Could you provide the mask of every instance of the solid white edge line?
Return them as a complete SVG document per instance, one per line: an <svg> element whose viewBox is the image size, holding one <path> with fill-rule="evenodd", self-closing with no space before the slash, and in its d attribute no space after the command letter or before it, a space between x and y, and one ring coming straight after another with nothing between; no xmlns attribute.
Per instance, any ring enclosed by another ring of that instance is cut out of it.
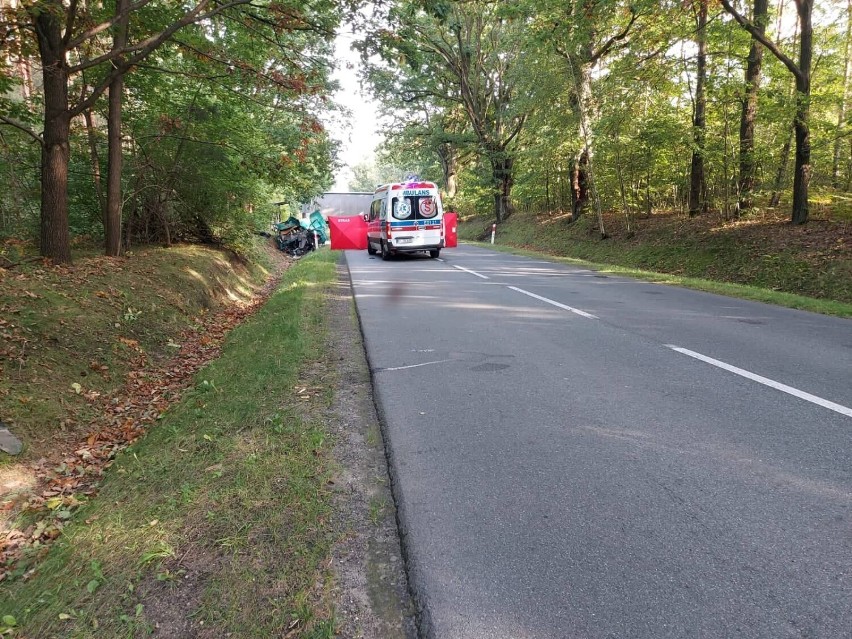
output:
<svg viewBox="0 0 852 639"><path fill-rule="evenodd" d="M508 286L508 288L515 291L568 311L589 319L600 319L596 316L586 312L560 303L519 288L512 286Z"/></svg>
<svg viewBox="0 0 852 639"><path fill-rule="evenodd" d="M486 276L466 268L457 265L453 265L453 267L457 269L471 274L483 279L490 279L490 278Z"/></svg>
<svg viewBox="0 0 852 639"><path fill-rule="evenodd" d="M830 401L770 379L750 372L690 350L669 344L667 347L673 350L751 380L836 412L847 416L852 417L852 408L847 407Z"/></svg>

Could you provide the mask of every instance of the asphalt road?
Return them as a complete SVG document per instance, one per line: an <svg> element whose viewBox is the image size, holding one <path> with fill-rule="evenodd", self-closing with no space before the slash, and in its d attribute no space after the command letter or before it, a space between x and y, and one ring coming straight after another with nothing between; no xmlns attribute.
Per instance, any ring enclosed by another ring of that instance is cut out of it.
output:
<svg viewBox="0 0 852 639"><path fill-rule="evenodd" d="M421 636L451 639L735 637L852 637L852 322L594 272L470 247L443 251L441 261L404 257L388 262L353 251L347 257L391 463L409 576L419 610Z"/></svg>

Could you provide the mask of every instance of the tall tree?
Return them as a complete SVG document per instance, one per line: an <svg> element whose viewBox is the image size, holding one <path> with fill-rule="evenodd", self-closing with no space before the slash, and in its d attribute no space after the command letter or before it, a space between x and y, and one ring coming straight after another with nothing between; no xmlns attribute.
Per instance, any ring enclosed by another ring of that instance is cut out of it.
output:
<svg viewBox="0 0 852 639"><path fill-rule="evenodd" d="M696 15L696 34L695 38L697 47L696 70L696 82L693 117L693 149L691 158L690 179L690 186L688 204L689 215L693 216L704 212L706 205L705 159L706 151L706 95L707 73L707 32L708 0L697 0L692 4Z"/></svg>
<svg viewBox="0 0 852 639"><path fill-rule="evenodd" d="M39 134L6 116L2 118L5 123L24 128L39 141L42 148L40 244L41 254L57 263L71 262L68 217L68 167L71 153L70 144L71 120L94 104L113 82L160 47L181 29L235 7L252 5L252 0L203 0L165 10L151 0L142 0L124 4L109 17L101 5L59 0L33 0L22 4L22 12L8 12L4 14L16 18L15 28L20 32L35 34L43 76L44 111L43 132ZM99 44L103 33L116 28L120 34L131 13L137 14L147 7L152 10L145 15L155 21L139 40L121 47L123 40L118 34L105 53ZM100 80L91 84L91 92L72 102L68 96L72 77L87 70L100 70Z"/></svg>
<svg viewBox="0 0 852 639"><path fill-rule="evenodd" d="M637 6L616 2L596 2L592 0L577 0L568 3L545 0L538 5L539 10L537 32L565 63L571 94L571 102L578 124L577 138L579 142L574 164L572 183L572 219L581 217L590 200L594 207L601 235L606 236L601 207L594 181L595 134L597 125L598 111L593 89L593 75L595 68L602 64L607 56L623 46L639 16L642 3Z"/></svg>
<svg viewBox="0 0 852 639"><path fill-rule="evenodd" d="M118 256L121 251L121 223L122 191L121 186L123 153L122 146L122 107L124 84L124 74L117 74L111 82L108 91L108 153L107 186L105 225L105 254L111 256ZM113 50L122 51L126 48L128 39L129 10L130 0L116 0L113 42ZM115 67L122 67L122 55L114 60Z"/></svg>
<svg viewBox="0 0 852 639"><path fill-rule="evenodd" d="M752 208L756 166L754 156L754 141L758 96L761 78L763 46L758 38L752 36L752 42L747 61L745 73L745 84L740 123L739 178L739 197L737 209L738 215ZM752 18L753 23L758 32L765 35L765 30L768 17L768 0L755 0Z"/></svg>
<svg viewBox="0 0 852 639"><path fill-rule="evenodd" d="M785 113L784 120L784 142L780 151L778 164L776 170L769 202L769 207L774 208L779 205L784 185L786 183L787 169L795 135L795 106L792 113ZM795 105L796 97L796 84L791 82L784 92L784 103ZM775 32L780 33L784 18L785 0L781 0L778 6ZM798 46L798 20L796 20L792 41L792 50Z"/></svg>
<svg viewBox="0 0 852 639"><path fill-rule="evenodd" d="M516 85L523 58L521 34L525 25L514 6L486 1L424 3L405 0L393 3L389 16L374 33L367 37L364 47L365 57L377 52L387 65L396 66L403 60L397 72L408 84L421 85L415 92L446 104L458 104L465 114L478 146L491 168L494 215L500 223L512 213L511 195L514 179L517 141L528 115L519 105Z"/></svg>
<svg viewBox="0 0 852 639"><path fill-rule="evenodd" d="M843 138L842 131L846 123L850 89L850 72L852 68L852 62L850 56L852 45L852 0L848 0L846 11L846 25L844 49L844 57L843 86L841 91L833 153L832 168L832 186L836 189L841 187L840 174L840 165L841 149L843 145Z"/></svg>
<svg viewBox="0 0 852 639"><path fill-rule="evenodd" d="M795 0L799 21L800 43L798 64L789 57L754 24L743 16L734 8L729 0L720 0L723 6L741 26L783 63L795 78L796 91L795 140L795 166L791 220L792 224L805 224L809 219L809 200L808 193L812 170L811 161L811 146L809 125L813 47L813 27L812 22L813 0Z"/></svg>
<svg viewBox="0 0 852 639"><path fill-rule="evenodd" d="M434 41L434 49L451 69L457 81L461 101L477 139L491 166L494 185L494 214L498 222L504 221L512 212L511 192L514 184L515 161L514 144L526 121L527 113L515 111L516 94L514 73L522 55L518 33L519 23L512 18L501 15L498 7L482 1L465 6L458 3L448 24L452 39Z"/></svg>

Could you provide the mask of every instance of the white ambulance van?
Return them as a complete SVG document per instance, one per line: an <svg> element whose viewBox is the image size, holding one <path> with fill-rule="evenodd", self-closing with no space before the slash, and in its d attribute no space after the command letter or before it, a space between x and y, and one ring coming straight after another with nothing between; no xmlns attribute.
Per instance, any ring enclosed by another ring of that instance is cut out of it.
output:
<svg viewBox="0 0 852 639"><path fill-rule="evenodd" d="M374 192L370 210L367 216L367 250L370 255L380 254L385 261L393 254L427 251L432 258L437 258L445 245L444 230L442 220L444 212L437 184L417 180L403 183L393 183L380 186Z"/></svg>

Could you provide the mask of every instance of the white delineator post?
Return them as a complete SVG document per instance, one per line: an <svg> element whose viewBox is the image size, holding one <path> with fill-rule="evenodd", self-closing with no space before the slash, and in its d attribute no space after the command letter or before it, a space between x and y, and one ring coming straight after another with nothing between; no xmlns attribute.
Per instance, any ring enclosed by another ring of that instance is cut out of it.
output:
<svg viewBox="0 0 852 639"><path fill-rule="evenodd" d="M314 247L316 251L319 247L318 240L318 235L316 230L313 231Z"/></svg>
<svg viewBox="0 0 852 639"><path fill-rule="evenodd" d="M496 228L496 224L495 222L492 226L491 238L491 242L492 246L495 242Z"/></svg>

